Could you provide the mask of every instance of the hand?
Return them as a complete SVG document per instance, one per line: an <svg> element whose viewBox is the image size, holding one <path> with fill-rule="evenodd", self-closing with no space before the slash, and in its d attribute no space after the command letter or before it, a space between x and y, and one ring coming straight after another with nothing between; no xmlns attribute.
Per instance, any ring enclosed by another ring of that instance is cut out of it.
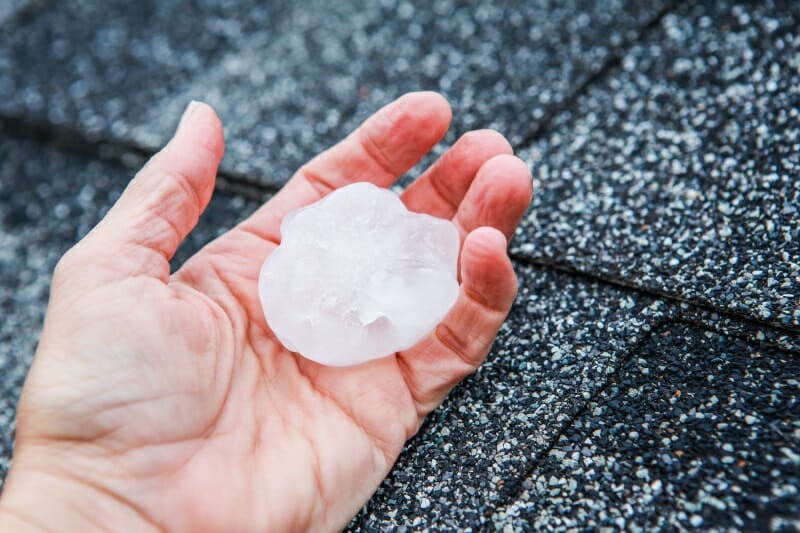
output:
<svg viewBox="0 0 800 533"><path fill-rule="evenodd" d="M452 114L445 99L433 93L411 93L380 110L351 135L301 168L283 189L245 221L205 247L171 276L168 262L209 201L224 145L221 122L206 104L190 105L172 141L136 175L106 218L60 260L54 274L50 304L37 353L20 401L13 466L0 505L0 527L59 529L282 531L341 529L377 489L409 437L452 388L482 362L515 297L517 284L505 246L531 198L531 175L500 134L486 130L467 133L401 195L409 209L452 219L462 236L459 300L443 322L413 348L353 368L325 368L283 348L266 325L256 292L261 263L278 245L280 220L292 209L314 202L332 190L358 180L388 186L422 158L445 134Z"/></svg>

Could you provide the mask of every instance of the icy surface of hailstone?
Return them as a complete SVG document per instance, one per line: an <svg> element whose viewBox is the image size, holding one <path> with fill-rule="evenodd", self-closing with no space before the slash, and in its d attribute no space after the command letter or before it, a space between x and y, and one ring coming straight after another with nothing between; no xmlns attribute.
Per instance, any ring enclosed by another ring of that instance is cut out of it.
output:
<svg viewBox="0 0 800 533"><path fill-rule="evenodd" d="M259 294L267 323L286 348L325 365L348 366L389 355L412 346L435 327L452 307L458 295L457 268L459 238L457 230L450 221L408 211L394 193L367 183L357 183L335 191L316 203L288 214L281 224L281 245L264 261L259 280Z"/></svg>

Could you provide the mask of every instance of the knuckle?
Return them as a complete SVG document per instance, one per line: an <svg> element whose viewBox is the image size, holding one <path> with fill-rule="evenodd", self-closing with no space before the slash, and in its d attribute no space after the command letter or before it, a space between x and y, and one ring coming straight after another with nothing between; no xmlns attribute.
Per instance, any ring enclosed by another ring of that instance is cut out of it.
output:
<svg viewBox="0 0 800 533"><path fill-rule="evenodd" d="M395 171L392 164L392 158L386 151L381 142L383 135L375 132L371 128L367 127L362 130L361 144L368 157L373 160L380 169L387 174L394 174ZM393 131L393 122L387 122L386 131Z"/></svg>
<svg viewBox="0 0 800 533"><path fill-rule="evenodd" d="M165 175L163 179L166 183L162 193L161 201L168 201L182 207L199 211L202 206L200 195L187 176L179 172L173 172Z"/></svg>
<svg viewBox="0 0 800 533"><path fill-rule="evenodd" d="M477 366L479 357L476 357L475 351L475 347L471 341L462 334L458 333L444 321L436 327L435 334L440 343L450 352L469 367Z"/></svg>
<svg viewBox="0 0 800 533"><path fill-rule="evenodd" d="M176 245L183 239L185 229L194 225L199 217L201 209L201 200L199 195L187 178L179 173L164 173L158 177L149 199L143 206L141 223L147 226L147 233L159 242L166 241Z"/></svg>

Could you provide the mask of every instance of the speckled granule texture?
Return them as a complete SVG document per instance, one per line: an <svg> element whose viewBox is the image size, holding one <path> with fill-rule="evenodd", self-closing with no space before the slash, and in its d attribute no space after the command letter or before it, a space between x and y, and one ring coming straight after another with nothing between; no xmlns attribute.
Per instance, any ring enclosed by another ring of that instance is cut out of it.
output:
<svg viewBox="0 0 800 533"><path fill-rule="evenodd" d="M216 106L228 127L228 152L222 168L268 184L282 184L301 163L337 140L367 114L406 90L435 89L450 97L456 111L456 131L495 125L518 139L538 125L607 61L620 46L637 37L639 28L653 18L669 0L642 2L628 0L555 2L538 0L520 5L501 2L405 1L301 2L292 6L281 2L233 1L167 2L102 2L66 0L45 7L24 26L0 36L0 76L0 93L11 96L0 100L0 111L76 129L95 137L107 137L152 148L162 145L190 97L207 101Z"/></svg>
<svg viewBox="0 0 800 533"><path fill-rule="evenodd" d="M157 0L145 0L137 2L99 2L87 0L61 0L57 2L39 2L13 31L0 31L0 95L0 109L5 114L20 114L27 118L77 130L92 137L107 136L128 140L131 127L139 122L148 111L196 76L218 62L225 51L237 46L240 32L268 25L276 17L270 10L249 2L238 7L236 2L205 0L194 2L165 2ZM164 135L178 117L166 117L152 125Z"/></svg>
<svg viewBox="0 0 800 533"><path fill-rule="evenodd" d="M514 251L540 261L558 262L583 271L768 322L797 329L800 325L800 35L800 4L761 2L741 5L724 2L700 2L671 13L605 77L597 82L554 122L553 129L524 154L533 166L539 190Z"/></svg>
<svg viewBox="0 0 800 533"><path fill-rule="evenodd" d="M37 141L12 137L0 127L0 309L4 317L0 322L0 488L9 466L13 436L13 419L19 392L34 353L47 302L52 271L60 256L77 240L93 227L116 199L136 171L130 166L60 151L57 146L44 145ZM197 229L181 246L172 264L176 267L204 244L256 208L258 203L238 196L217 193L201 219ZM137 167L142 163L141 159L131 156L124 158Z"/></svg>
<svg viewBox="0 0 800 533"><path fill-rule="evenodd" d="M637 39L640 30L671 2L667 0L640 2L625 0L597 2L583 0L510 2L461 2L438 0L432 6L425 2L390 2L364 26L364 35L357 40L359 51L370 58L362 67L360 77L370 93L347 125L353 127L378 105L406 91L428 88L445 94L453 106L455 131L491 127L503 131L515 145L537 128L593 75L604 67L623 44Z"/></svg>
<svg viewBox="0 0 800 533"><path fill-rule="evenodd" d="M761 531L776 530L795 531L800 525L797 503L800 484L800 354L762 348L683 323L672 323L662 326L636 351L607 388L583 410L525 482L518 502L504 509L493 517L499 527L509 524L543 530L608 527L635 530L705 528Z"/></svg>

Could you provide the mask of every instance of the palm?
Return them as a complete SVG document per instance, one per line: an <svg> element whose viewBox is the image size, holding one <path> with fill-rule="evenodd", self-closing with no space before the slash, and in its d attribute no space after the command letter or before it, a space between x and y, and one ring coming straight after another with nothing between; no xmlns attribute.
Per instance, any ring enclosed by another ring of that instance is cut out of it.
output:
<svg viewBox="0 0 800 533"><path fill-rule="evenodd" d="M331 189L364 178L386 186L420 158L444 134L449 117L439 98L423 93L387 107L344 141L302 168L288 186L251 217L206 247L170 277L166 260L194 222L191 216L162 214L161 233L177 235L135 246L140 258L127 253L94 266L99 285L64 304L58 292L67 290L71 270L86 270L81 261L67 261L54 281L53 297L40 351L21 404L17 448L27 440L84 445L81 456L96 459L80 476L131 505L146 521L179 529L278 530L341 527L369 497L391 467L403 445L454 384L480 365L517 289L500 233L480 227L491 226L510 236L530 199L530 175L518 159L492 156L509 152L507 142L490 131L465 137L404 193L403 199L411 210L452 218L462 233L461 293L454 309L437 329L408 351L350 368L323 367L283 348L267 326L256 293L257 278L263 260L278 246L280 220L290 210L318 199ZM134 185L88 240L102 241L109 225L124 215L126 196L139 193ZM157 167L181 164L159 156L148 168L187 177L202 171ZM80 386L66 389L58 383L65 371L78 377L102 375L104 380L79 379ZM211 192L196 184L198 215ZM61 422L55 425L41 414L61 407ZM220 156L207 142L204 153L214 168ZM64 335L71 339L66 356L56 340ZM128 275L142 264L148 265L144 275ZM106 349L98 359L98 342ZM110 332L105 340L97 332Z"/></svg>
<svg viewBox="0 0 800 533"><path fill-rule="evenodd" d="M260 244L252 234L235 230L191 260L175 277L173 283L184 283L198 290L198 302L187 302L195 315L209 315L199 321L215 321L223 345L210 344L215 355L186 354L191 359L209 361L202 379L213 376L212 401L207 402L190 431L178 438L187 442L206 441L203 446L172 447L170 462L181 468L174 480L167 495L151 494L153 502L174 499L165 509L188 508L187 516L197 520L189 529L211 524L230 528L239 517L246 517L248 524L268 525L277 530L308 529L311 524L326 524L328 530L340 525L358 509L335 505L343 487L357 488L357 501L365 501L388 471L406 439L416 430L420 415L395 356L349 369L323 367L284 349L267 328L253 286L263 258L248 252ZM239 503L233 507L209 505L225 497ZM197 409L197 400L188 394L186 410ZM203 384L182 384L196 390L204 390ZM218 471L209 477L208 465L214 465ZM298 491L286 490L287 479ZM198 491L198 478L208 485ZM190 339L185 344L194 345L199 339ZM279 512L293 508L291 515ZM271 518L281 515L280 524Z"/></svg>

